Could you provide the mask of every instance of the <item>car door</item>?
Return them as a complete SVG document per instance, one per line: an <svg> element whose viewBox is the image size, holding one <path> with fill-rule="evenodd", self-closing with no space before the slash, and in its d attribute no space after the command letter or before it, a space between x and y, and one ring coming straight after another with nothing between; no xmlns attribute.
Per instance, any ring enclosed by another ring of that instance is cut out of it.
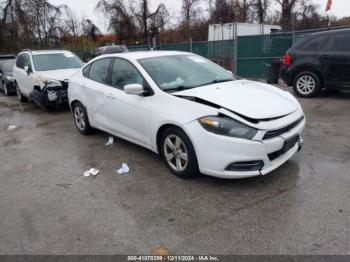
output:
<svg viewBox="0 0 350 262"><path fill-rule="evenodd" d="M350 87L350 47L349 43L350 43L350 33L339 33L332 36L330 43L329 50L327 56L328 67L327 74L328 84L331 88L333 86L336 87Z"/></svg>
<svg viewBox="0 0 350 262"><path fill-rule="evenodd" d="M146 89L151 90L141 74L132 63L127 60L119 58L116 58L112 67L111 82L113 88L109 90L110 99L106 99L107 116L112 124L112 130L121 136L132 141L147 147L151 147L150 122L150 108L152 101L152 95L136 95L126 94L124 91L124 86L130 84L141 84Z"/></svg>
<svg viewBox="0 0 350 262"><path fill-rule="evenodd" d="M33 90L35 79L34 79L32 62L29 54L27 53L22 53L18 58L16 62L16 66L14 70L15 77L18 84L23 94L28 97L30 92ZM28 68L28 72L24 70L27 66Z"/></svg>
<svg viewBox="0 0 350 262"><path fill-rule="evenodd" d="M95 61L90 66L88 75L83 78L81 85L84 92L85 104L87 108L88 114L90 119L93 123L95 127L99 128L106 131L110 131L111 124L106 114L107 110L107 105L106 100L111 99L109 94L110 90L108 89L113 89L110 85L110 71L113 60L112 58L104 58Z"/></svg>

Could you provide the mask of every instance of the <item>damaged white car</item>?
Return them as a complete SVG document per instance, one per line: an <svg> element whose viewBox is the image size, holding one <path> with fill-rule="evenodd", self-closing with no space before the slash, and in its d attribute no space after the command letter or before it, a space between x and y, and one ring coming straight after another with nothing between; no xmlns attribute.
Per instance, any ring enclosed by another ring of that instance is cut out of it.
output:
<svg viewBox="0 0 350 262"><path fill-rule="evenodd" d="M67 93L68 83L67 79L79 71L79 70L84 64L78 57L69 51L61 50L45 50L39 51L23 50L17 57L14 69L14 73L17 96L22 103L29 99L32 100L40 106L50 111L60 106L68 105L68 98Z"/></svg>
<svg viewBox="0 0 350 262"><path fill-rule="evenodd" d="M200 173L223 178L241 178L264 175L279 167L300 150L302 143L301 133L305 125L305 116L297 100L289 93L269 85L256 82L238 79L221 67L204 58L190 53L178 52L136 52L101 56L91 61L76 75L69 82L68 94L76 125L81 133L88 134L95 128L103 130L147 148L162 155L168 167L175 175L185 178L195 176Z"/></svg>

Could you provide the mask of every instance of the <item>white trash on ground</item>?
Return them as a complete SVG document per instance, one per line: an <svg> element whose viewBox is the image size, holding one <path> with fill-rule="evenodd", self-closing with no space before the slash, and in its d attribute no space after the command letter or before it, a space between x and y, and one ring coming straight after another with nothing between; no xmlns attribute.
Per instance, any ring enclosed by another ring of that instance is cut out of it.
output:
<svg viewBox="0 0 350 262"><path fill-rule="evenodd" d="M108 142L107 140L106 146L109 146L114 144L114 137L109 137Z"/></svg>
<svg viewBox="0 0 350 262"><path fill-rule="evenodd" d="M128 174L130 170L127 164L125 163L123 163L121 168L117 170L117 173L120 175Z"/></svg>
<svg viewBox="0 0 350 262"><path fill-rule="evenodd" d="M97 176L100 172L101 171L93 168L92 168L89 170L84 172L84 177Z"/></svg>
<svg viewBox="0 0 350 262"><path fill-rule="evenodd" d="M17 129L17 126L13 125L10 125L7 130L9 131L13 131Z"/></svg>

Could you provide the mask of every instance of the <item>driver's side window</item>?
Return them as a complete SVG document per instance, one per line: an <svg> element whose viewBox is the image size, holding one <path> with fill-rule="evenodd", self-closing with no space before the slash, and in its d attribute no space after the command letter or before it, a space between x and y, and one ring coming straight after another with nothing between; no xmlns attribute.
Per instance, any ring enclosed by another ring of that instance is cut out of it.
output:
<svg viewBox="0 0 350 262"><path fill-rule="evenodd" d="M143 86L144 84L144 80L143 78L137 69L129 62L123 59L120 59L116 58L114 62L111 79L112 81L112 86L121 90L123 90L125 85L132 84L139 84Z"/></svg>

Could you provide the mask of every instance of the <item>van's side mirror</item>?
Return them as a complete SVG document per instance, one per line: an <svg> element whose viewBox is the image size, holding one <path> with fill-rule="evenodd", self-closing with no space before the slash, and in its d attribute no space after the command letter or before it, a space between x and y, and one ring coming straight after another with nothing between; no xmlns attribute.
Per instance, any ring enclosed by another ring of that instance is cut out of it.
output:
<svg viewBox="0 0 350 262"><path fill-rule="evenodd" d="M140 95L144 93L144 89L142 85L138 84L128 84L130 85L125 85L124 88L124 92L127 94L136 95Z"/></svg>

